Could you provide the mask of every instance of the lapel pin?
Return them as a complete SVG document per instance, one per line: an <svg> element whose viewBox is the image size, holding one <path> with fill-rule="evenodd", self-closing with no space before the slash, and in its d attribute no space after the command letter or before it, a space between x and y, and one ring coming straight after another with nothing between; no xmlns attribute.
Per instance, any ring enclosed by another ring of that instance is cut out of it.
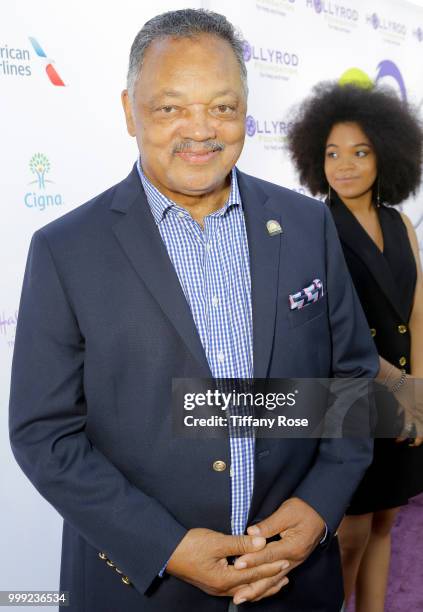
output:
<svg viewBox="0 0 423 612"><path fill-rule="evenodd" d="M267 230L270 236L274 236L283 233L283 231L281 225L275 220L268 220L266 224Z"/></svg>

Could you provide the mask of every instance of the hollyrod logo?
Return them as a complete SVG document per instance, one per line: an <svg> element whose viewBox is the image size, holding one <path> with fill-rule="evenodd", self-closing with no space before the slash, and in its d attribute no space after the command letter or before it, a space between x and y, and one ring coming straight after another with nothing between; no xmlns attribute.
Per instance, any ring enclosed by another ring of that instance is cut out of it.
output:
<svg viewBox="0 0 423 612"><path fill-rule="evenodd" d="M244 59L246 63L251 62L255 69L259 70L259 76L267 78L284 80L288 81L291 76L297 76L299 59L297 54L279 49L264 47L259 47L251 44L247 41L243 41L243 49Z"/></svg>
<svg viewBox="0 0 423 612"><path fill-rule="evenodd" d="M51 83L56 86L63 86L65 85L61 78L56 70L53 65L53 60L49 59L44 51L38 42L34 37L29 37L32 46L37 56L43 60L45 64L45 70L48 77Z"/></svg>
<svg viewBox="0 0 423 612"><path fill-rule="evenodd" d="M248 41L244 41L243 46L244 59L246 63L251 60L255 60L266 63L284 66L298 66L299 60L298 55L277 49L258 47L250 45Z"/></svg>
<svg viewBox="0 0 423 612"><path fill-rule="evenodd" d="M349 22L357 22L359 18L359 14L356 9L344 4L322 0L306 0L306 6L315 10L316 14L322 14L332 18L337 18Z"/></svg>
<svg viewBox="0 0 423 612"><path fill-rule="evenodd" d="M256 137L264 144L264 148L268 150L277 150L283 148L284 143L290 123L282 120L261 119L257 119L251 115L246 116L246 133L251 138Z"/></svg>
<svg viewBox="0 0 423 612"><path fill-rule="evenodd" d="M389 19L376 13L366 16L366 20L367 24L371 26L375 30L379 31L383 35L389 37L387 38L395 37L398 43L398 39L404 39L407 32L406 25L400 22Z"/></svg>
<svg viewBox="0 0 423 612"><path fill-rule="evenodd" d="M36 191L30 191L25 194L24 199L24 203L27 208L43 211L48 207L60 206L64 204L61 193L48 193L46 183L54 183L45 177L50 171L50 162L46 155L39 153L35 153L31 158L29 162L29 168L32 174L35 176L35 180L31 181L28 185L35 185Z"/></svg>

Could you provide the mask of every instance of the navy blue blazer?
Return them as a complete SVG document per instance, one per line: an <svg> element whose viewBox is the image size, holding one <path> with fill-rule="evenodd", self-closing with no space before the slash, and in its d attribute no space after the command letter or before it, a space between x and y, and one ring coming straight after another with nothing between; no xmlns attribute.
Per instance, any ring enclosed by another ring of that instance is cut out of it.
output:
<svg viewBox="0 0 423 612"><path fill-rule="evenodd" d="M170 407L172 377L212 377L185 297L150 210L135 167L124 181L36 232L31 243L23 285L13 362L10 407L10 437L15 458L33 484L64 518L61 576L61 588L71 592L70 612L225 611L229 600L211 596L171 576L156 577L187 530L198 526L230 534L230 471L216 472L211 467L217 458L231 464L228 439L188 440L172 437ZM259 377L286 377L375 376L379 361L347 269L332 218L325 205L283 188L238 172L249 245L252 285L254 376ZM287 497L299 496L319 512L333 534L373 454L370 440L260 440L256 444L254 491L249 524L270 515ZM330 537L326 546L318 547L305 563L291 573L291 583L276 596L254 604L244 604L241 609L338 612L343 597L337 540ZM322 279L326 296L298 312L289 310L288 295L308 286L314 278ZM265 222L277 219L284 233L270 237Z"/></svg>

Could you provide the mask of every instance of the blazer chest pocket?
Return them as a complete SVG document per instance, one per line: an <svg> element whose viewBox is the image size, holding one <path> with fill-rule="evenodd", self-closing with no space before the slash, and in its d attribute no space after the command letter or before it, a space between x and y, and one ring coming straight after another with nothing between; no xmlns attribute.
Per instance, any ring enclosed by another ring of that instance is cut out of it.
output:
<svg viewBox="0 0 423 612"><path fill-rule="evenodd" d="M325 293L319 300L304 307L300 309L290 310L288 315L290 326L294 328L319 317L326 311L327 301Z"/></svg>

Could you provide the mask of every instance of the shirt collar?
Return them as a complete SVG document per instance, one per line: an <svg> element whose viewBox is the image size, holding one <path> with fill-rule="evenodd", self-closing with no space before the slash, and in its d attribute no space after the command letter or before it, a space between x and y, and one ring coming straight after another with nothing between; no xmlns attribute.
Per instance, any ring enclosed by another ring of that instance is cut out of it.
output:
<svg viewBox="0 0 423 612"><path fill-rule="evenodd" d="M137 159L137 170L151 210L157 225L162 221L169 210L173 208L177 212L181 212L189 216L188 211L181 206L177 204L159 191L146 176L143 171L141 165L140 158ZM229 209L234 206L242 208L242 204L235 167L231 169L231 188L229 196L224 206L209 216L224 216Z"/></svg>

